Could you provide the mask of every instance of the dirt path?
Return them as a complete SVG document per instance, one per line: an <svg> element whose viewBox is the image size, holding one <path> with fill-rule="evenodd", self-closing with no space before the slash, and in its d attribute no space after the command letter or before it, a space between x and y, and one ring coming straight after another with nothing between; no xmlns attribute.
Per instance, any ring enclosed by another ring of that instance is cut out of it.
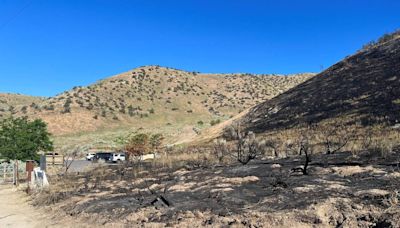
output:
<svg viewBox="0 0 400 228"><path fill-rule="evenodd" d="M24 228L29 227L43 227L44 224L48 224L44 217L44 215L35 210L28 202L28 196L22 192L18 190L11 185L0 185L0 227L20 227Z"/></svg>
<svg viewBox="0 0 400 228"><path fill-rule="evenodd" d="M39 210L30 205L29 200L29 196L22 191L17 189L8 183L8 185L0 184L0 228L6 228L10 227L15 228L41 228L45 227L58 228L73 228L77 227L84 228L90 228L97 227L92 224L88 224L88 223L72 219L68 217L55 217L55 215L47 214L43 208L43 210Z"/></svg>

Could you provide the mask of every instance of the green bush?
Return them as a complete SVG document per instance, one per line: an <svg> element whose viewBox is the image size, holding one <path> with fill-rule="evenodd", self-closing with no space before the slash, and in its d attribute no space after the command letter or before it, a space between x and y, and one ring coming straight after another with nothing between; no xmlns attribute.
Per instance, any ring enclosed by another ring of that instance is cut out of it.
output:
<svg viewBox="0 0 400 228"><path fill-rule="evenodd" d="M222 122L221 121L220 119L215 119L217 120L211 120L210 125L213 126L218 124Z"/></svg>
<svg viewBox="0 0 400 228"><path fill-rule="evenodd" d="M43 151L48 151L53 150L53 144L50 139L50 135L47 130L47 126L46 123L39 119L31 121L24 117L22 118L11 118L5 119L0 122L0 157L9 160L15 159L22 160L38 160L39 156L36 152Z"/></svg>

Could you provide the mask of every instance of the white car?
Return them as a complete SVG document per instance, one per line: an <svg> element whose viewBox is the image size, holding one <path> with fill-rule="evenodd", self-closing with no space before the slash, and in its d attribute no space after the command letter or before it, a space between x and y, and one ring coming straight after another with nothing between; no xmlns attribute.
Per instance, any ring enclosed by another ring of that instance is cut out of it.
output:
<svg viewBox="0 0 400 228"><path fill-rule="evenodd" d="M126 160L126 158L125 153L114 153L113 152L111 161L114 162L121 162Z"/></svg>
<svg viewBox="0 0 400 228"><path fill-rule="evenodd" d="M86 160L90 161L94 159L92 158L94 158L96 154L94 153L87 153L86 156Z"/></svg>

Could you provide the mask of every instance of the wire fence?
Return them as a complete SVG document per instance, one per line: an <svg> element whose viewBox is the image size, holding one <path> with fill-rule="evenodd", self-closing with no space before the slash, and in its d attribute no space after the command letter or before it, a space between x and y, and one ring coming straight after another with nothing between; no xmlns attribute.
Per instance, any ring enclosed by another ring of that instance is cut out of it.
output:
<svg viewBox="0 0 400 228"><path fill-rule="evenodd" d="M9 183L15 183L17 175L20 177L18 178L24 178L26 173L26 166L25 162L18 161L18 166L17 165L14 161L10 162L4 162L0 163L0 184ZM16 170L18 170L18 174L17 174Z"/></svg>

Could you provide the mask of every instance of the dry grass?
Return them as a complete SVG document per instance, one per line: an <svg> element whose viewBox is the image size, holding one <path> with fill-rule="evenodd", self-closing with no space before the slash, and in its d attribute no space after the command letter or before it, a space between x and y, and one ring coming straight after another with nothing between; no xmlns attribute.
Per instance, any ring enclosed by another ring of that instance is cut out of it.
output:
<svg viewBox="0 0 400 228"><path fill-rule="evenodd" d="M344 145L337 151L350 151L355 155L361 152L369 151L376 156L384 157L389 153L393 152L396 146L400 146L400 131L383 125L376 125L369 127L364 127L356 124L354 125L341 125L338 128L336 122L333 126L331 122L322 122L310 130L305 127L294 128L285 130L273 131L258 135L258 140L262 140L273 141L278 145L277 149L280 157L284 157L298 154L299 150L299 140L305 135L310 135L310 142L313 146L314 153L327 153L326 140L327 140L332 144ZM272 148L266 148L266 153L272 157L274 154ZM334 134L327 137L327 132L331 131L332 128L337 128ZM339 147L337 145L334 149Z"/></svg>
<svg viewBox="0 0 400 228"><path fill-rule="evenodd" d="M0 94L0 118L9 116L15 114L20 111L17 107L21 108L21 107L25 106L29 106L33 104L39 104L44 101L44 98L40 97L36 97L17 94L1 93Z"/></svg>
<svg viewBox="0 0 400 228"><path fill-rule="evenodd" d="M54 134L57 142L66 137L75 141L84 140L84 135L107 136L122 129L136 128L153 129L165 132L173 142L186 143L196 136L195 128L199 130L209 127L212 120L226 120L243 110L281 93L310 78L314 74L302 74L291 76L232 74L198 74L174 69L155 66L142 67L105 79L86 87L77 87L51 98L37 102L37 105L21 104L15 105L15 116L26 115L32 118L42 118L47 122L50 132ZM203 121L204 125L198 125L199 121Z"/></svg>

